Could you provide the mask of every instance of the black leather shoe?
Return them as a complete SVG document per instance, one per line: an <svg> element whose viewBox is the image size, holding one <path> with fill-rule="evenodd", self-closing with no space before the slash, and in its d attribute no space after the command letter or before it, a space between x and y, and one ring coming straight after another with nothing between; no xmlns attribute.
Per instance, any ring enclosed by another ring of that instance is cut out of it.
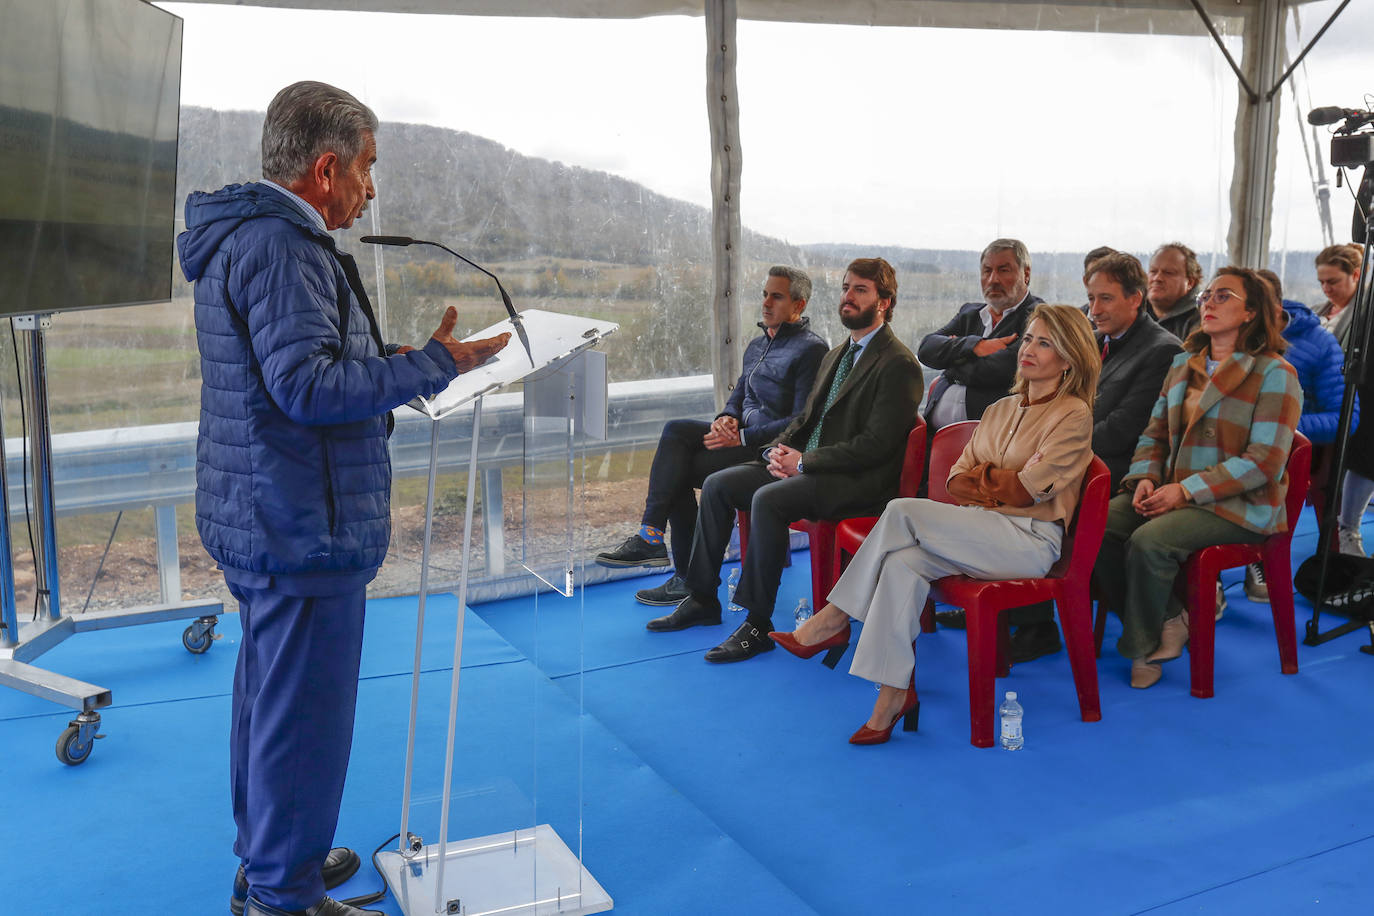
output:
<svg viewBox="0 0 1374 916"><path fill-rule="evenodd" d="M652 619L646 623L646 629L657 632L682 630L694 626L721 624L721 607L719 601L713 598L708 601L692 594L680 602L671 614Z"/></svg>
<svg viewBox="0 0 1374 916"><path fill-rule="evenodd" d="M735 632L722 643L705 654L705 660L714 663L725 663L746 660L760 654L775 649L775 643L766 635L771 626L760 629L746 621L739 626Z"/></svg>
<svg viewBox="0 0 1374 916"><path fill-rule="evenodd" d="M1021 625L1011 635L1009 641L1009 659L1012 665L1030 661L1043 656L1061 651L1062 645L1057 625L1052 621Z"/></svg>
<svg viewBox="0 0 1374 916"><path fill-rule="evenodd" d="M361 862L357 853L348 847L337 847L330 850L322 867L321 874L326 890L335 888L351 878L359 869ZM242 916L249 893L249 887L242 865L236 871L230 906L232 916Z"/></svg>
<svg viewBox="0 0 1374 916"><path fill-rule="evenodd" d="M626 539L621 546L613 550L600 553L595 557L595 562L602 566L614 568L639 567L660 567L670 565L666 545L662 543L651 544L635 533Z"/></svg>
<svg viewBox="0 0 1374 916"><path fill-rule="evenodd" d="M961 607L946 611L937 611L934 615L935 620L938 625L947 628L963 630L966 629L966 623L965 612Z"/></svg>
<svg viewBox="0 0 1374 916"><path fill-rule="evenodd" d="M652 606L675 606L690 595L690 591L681 577L675 575L658 587L636 591L635 597L639 603Z"/></svg>
<svg viewBox="0 0 1374 916"><path fill-rule="evenodd" d="M304 910L296 911L283 910L263 904L252 897L248 897L245 912L246 916L387 916L381 911L354 907L327 897L322 898L318 903Z"/></svg>

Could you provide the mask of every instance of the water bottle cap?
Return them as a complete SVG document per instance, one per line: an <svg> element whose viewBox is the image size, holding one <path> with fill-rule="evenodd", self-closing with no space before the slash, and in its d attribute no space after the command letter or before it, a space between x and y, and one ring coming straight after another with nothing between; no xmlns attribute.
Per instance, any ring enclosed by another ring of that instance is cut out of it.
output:
<svg viewBox="0 0 1374 916"><path fill-rule="evenodd" d="M1011 700L1017 700L1017 693L1014 691L1006 691L1006 699Z"/></svg>

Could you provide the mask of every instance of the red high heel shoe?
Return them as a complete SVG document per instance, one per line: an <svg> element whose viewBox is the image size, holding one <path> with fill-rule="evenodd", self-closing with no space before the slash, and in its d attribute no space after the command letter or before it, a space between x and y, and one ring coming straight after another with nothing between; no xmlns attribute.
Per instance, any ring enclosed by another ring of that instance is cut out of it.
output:
<svg viewBox="0 0 1374 916"><path fill-rule="evenodd" d="M791 632L770 632L769 637L777 644L798 658L809 659L824 650L829 650L823 660L823 664L833 670L850 644L851 628L847 622L843 629L824 641L813 645L802 645Z"/></svg>
<svg viewBox="0 0 1374 916"><path fill-rule="evenodd" d="M865 724L850 737L849 742L856 745L875 745L887 742L898 720L903 720L903 731L913 732L918 730L919 710L919 699L915 688L913 671L911 684L907 689L907 696L902 706L885 729L879 730L871 729Z"/></svg>

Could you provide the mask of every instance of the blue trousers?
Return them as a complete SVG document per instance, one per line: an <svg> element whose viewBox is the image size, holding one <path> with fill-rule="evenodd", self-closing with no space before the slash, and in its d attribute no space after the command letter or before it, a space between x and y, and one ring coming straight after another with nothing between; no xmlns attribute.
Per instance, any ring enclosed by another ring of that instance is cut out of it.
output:
<svg viewBox="0 0 1374 916"><path fill-rule="evenodd" d="M233 813L237 828L234 850L243 864L252 895L266 905L289 910L307 909L325 896L320 869L333 842L352 742L364 618L365 588L358 588L342 594L301 597L229 582L230 591L239 601L243 635L235 671L231 718L230 759Z"/></svg>

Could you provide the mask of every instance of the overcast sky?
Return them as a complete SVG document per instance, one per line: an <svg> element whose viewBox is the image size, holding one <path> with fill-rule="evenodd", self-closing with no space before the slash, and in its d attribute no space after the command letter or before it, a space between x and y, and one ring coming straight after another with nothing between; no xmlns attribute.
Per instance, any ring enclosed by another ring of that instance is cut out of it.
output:
<svg viewBox="0 0 1374 916"><path fill-rule="evenodd" d="M1236 80L1209 38L822 26L744 21L738 25L744 224L796 243L842 241L943 248L977 248L996 235L1020 235L1039 250L1083 250L1103 242L1147 250L1167 236L1187 239L1200 249L1225 248ZM329 13L159 2L186 20L182 104L262 110L278 88L302 77L328 81L358 94L385 120L414 121L470 131L525 153L616 173L671 196L709 206L704 29L702 19L570 20ZM1299 73L1299 104L1362 107L1374 84L1367 43L1374 30L1374 2L1352 3ZM1286 88L1273 247L1314 248L1321 245L1308 171ZM1309 37L1338 3L1327 0L1302 7L1302 29ZM1349 226L1349 196L1336 196L1336 227L1342 236ZM1290 22L1290 49L1300 47Z"/></svg>

